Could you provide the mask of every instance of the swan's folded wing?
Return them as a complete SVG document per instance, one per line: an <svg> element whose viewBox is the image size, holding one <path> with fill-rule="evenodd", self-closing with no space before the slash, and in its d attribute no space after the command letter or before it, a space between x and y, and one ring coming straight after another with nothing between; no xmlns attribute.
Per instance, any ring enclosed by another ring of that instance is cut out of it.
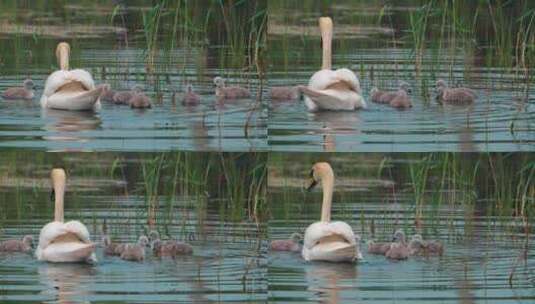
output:
<svg viewBox="0 0 535 304"><path fill-rule="evenodd" d="M92 243L72 242L60 242L58 243L53 243L44 249L42 249L38 258L41 260L45 260L51 262L82 262L88 260L92 260L95 250L96 244Z"/></svg>
<svg viewBox="0 0 535 304"><path fill-rule="evenodd" d="M103 87L99 87L88 91L64 91L62 90L55 93L48 97L47 102L47 106L48 108L64 110L64 109L73 110L89 110L93 109L99 100L99 98L103 91Z"/></svg>
<svg viewBox="0 0 535 304"><path fill-rule="evenodd" d="M47 224L41 229L39 237L39 247L44 248L46 248L52 241L60 236L65 234L68 233L64 228L63 222L59 222L55 221Z"/></svg>
<svg viewBox="0 0 535 304"><path fill-rule="evenodd" d="M355 236L352 229L347 223L339 221L335 221L330 223L329 228L332 231L343 236L350 244L356 244L355 237Z"/></svg>
<svg viewBox="0 0 535 304"><path fill-rule="evenodd" d="M89 232L85 225L78 221L69 221L64 224L66 230L77 235L77 236L80 240L81 241L85 243L91 243L90 236Z"/></svg>
<svg viewBox="0 0 535 304"><path fill-rule="evenodd" d="M350 90L357 92L358 94L362 94L360 83L358 79L355 74L350 70L346 68L342 68L335 71L334 72L334 80L332 85L336 84L341 85L347 86Z"/></svg>
<svg viewBox="0 0 535 304"><path fill-rule="evenodd" d="M362 96L361 96L354 91L348 90L346 86L342 85L346 89L334 89L316 90L309 88L301 88L301 90L305 96L309 98L319 109L336 111L341 110L354 110L360 108L366 108L366 104Z"/></svg>

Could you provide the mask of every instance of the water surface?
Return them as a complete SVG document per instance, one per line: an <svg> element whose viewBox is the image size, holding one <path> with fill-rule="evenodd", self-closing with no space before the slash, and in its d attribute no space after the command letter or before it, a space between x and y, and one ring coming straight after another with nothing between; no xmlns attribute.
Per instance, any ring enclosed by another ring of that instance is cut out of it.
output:
<svg viewBox="0 0 535 304"><path fill-rule="evenodd" d="M154 302L179 303L241 302L246 303L265 302L267 296L266 259L263 224L254 222L247 217L233 216L227 207L230 203L226 197L220 196L214 186L202 195L184 190L178 190L181 194L173 195L163 195L172 189L181 189L181 184L162 186L158 209L154 216L155 221L154 228L159 230L163 239L177 239L190 243L194 250L193 256L179 256L176 260L155 258L148 250L146 260L140 263L123 261L117 257L104 256L100 244L97 250L98 261L95 265L71 264L56 264L37 261L31 254L0 254L0 302L89 302L104 303L112 301L143 303ZM53 204L50 200L50 184L48 176L51 165L64 164L69 170L65 207L65 219L78 219L87 225L93 241L100 241L104 228L115 242L135 242L138 236L147 232L147 194L140 167L142 162L152 161L147 155L140 157L134 155L124 156L124 161L119 166L124 178L110 176L106 171L114 166L115 158L120 156L113 154L101 154L97 156L72 155L67 157L45 155L37 153L32 155L35 162L32 166L19 162L16 169L3 162L4 173L0 189L0 240L19 238L27 234L33 235L36 242L42 226L53 219Z"/></svg>
<svg viewBox="0 0 535 304"><path fill-rule="evenodd" d="M427 187L420 209L422 214L417 221L418 206L412 192L412 185L406 179L402 168L418 162L418 157L399 154L393 157L394 166L379 178L376 173L383 161L377 156L356 157L315 155L311 159L328 160L334 165L337 177L331 219L346 221L362 239L360 247L365 259L356 264L341 264L304 261L299 253L269 252L269 300L274 303L435 303L531 303L535 298L535 257L533 229L530 225L528 235L521 220L517 217L496 214L496 209L508 209L487 196L483 182L475 189L461 187L462 181L454 187L444 186L441 192L433 187L441 182L441 176L430 172L428 177L431 185ZM306 194L302 189L311 168L279 156L277 165L271 165L269 199L279 203L271 205L273 217L269 224L269 239L287 239L292 232L303 232L310 223L320 220L321 190ZM412 257L405 261L397 262L386 260L384 256L366 254L366 240L391 241L393 231L401 227L409 235L420 233L427 239L441 240L446 246L443 257ZM471 168L470 157L458 157L461 166ZM449 178L445 185L451 185Z"/></svg>
<svg viewBox="0 0 535 304"><path fill-rule="evenodd" d="M303 101L287 102L271 101L268 131L268 143L273 151L402 152L449 151L453 152L502 151L533 151L535 146L533 91L530 77L531 68L523 69L500 65L492 54L495 48L483 30L490 21L486 8L472 3L459 13L462 22L470 22L478 10L477 29L473 34L463 28L454 33L447 32L452 28L450 11L445 17L446 27L441 29L440 8L433 10L421 52L415 46L412 35L421 35L410 26L411 15L420 14L427 7L410 0L398 6L384 5L379 1L343 1L337 6L312 2L303 9L294 3L275 1L270 8L271 21L268 31L271 64L268 77L270 86L306 85L313 73L321 68L321 44L316 19L323 14L332 17L334 22L333 69L347 67L358 75L368 109L352 112L332 112L308 113ZM437 79L445 79L453 86L462 85L474 89L480 97L473 106L442 106L436 103L434 88ZM408 81L412 88L412 109L400 111L387 106L375 104L370 101L369 93L373 85L388 91L396 90L400 80Z"/></svg>
<svg viewBox="0 0 535 304"><path fill-rule="evenodd" d="M237 37L230 43L218 14L225 6L217 7L217 11L212 11L211 18L202 20L203 29L200 33L196 11L203 8L197 4L179 10L175 3L161 9L160 31L155 34L144 22L159 6L150 7L139 1L120 4L109 1L71 5L68 1L59 2L53 7L41 8L42 2L37 1L30 5L6 2L2 4L6 21L0 28L3 35L0 50L0 92L9 87L20 86L26 77L31 77L37 85L34 101L0 101L0 147L23 148L50 151L160 151L183 150L208 151L241 151L266 150L267 111L260 94L263 86L253 58L248 57L249 47ZM115 91L128 90L139 84L154 103L152 109L141 111L105 103L99 113L42 110L39 101L47 76L57 68L54 53L56 45L61 40L69 42L72 49L71 68L82 68L91 72L96 84L109 83ZM252 94L251 98L220 103L216 101L213 80L216 76L225 77L228 85L239 85L249 89ZM237 4L233 12L242 19L231 19L229 26L236 26L245 19L251 24L253 16L262 16L263 6L261 2ZM187 84L191 84L202 99L200 105L191 107L182 106L181 100ZM154 34L157 43L153 48L148 42ZM204 9L214 10L213 3Z"/></svg>

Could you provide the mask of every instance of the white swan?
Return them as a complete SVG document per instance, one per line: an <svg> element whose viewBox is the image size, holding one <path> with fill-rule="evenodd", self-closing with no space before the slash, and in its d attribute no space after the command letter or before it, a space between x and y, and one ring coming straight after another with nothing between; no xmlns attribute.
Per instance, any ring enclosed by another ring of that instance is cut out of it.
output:
<svg viewBox="0 0 535 304"><path fill-rule="evenodd" d="M334 185L334 174L332 168L328 163L321 162L315 164L312 169L309 190L313 188L320 180L323 188L323 199L321 217L321 221L312 224L305 230L304 243L302 253L303 258L307 261L351 262L363 258L360 250L354 234L351 228L347 223L339 221L331 221L331 211L332 197Z"/></svg>
<svg viewBox="0 0 535 304"><path fill-rule="evenodd" d="M78 221L71 221L64 223L64 194L66 177L63 169L53 169L51 175L55 197L55 212L54 221L49 223L42 228L40 233L38 246L35 253L38 260L52 262L96 262L95 249L95 243L91 243L89 233L85 225Z"/></svg>
<svg viewBox="0 0 535 304"><path fill-rule="evenodd" d="M333 24L331 18L327 17L320 17L319 24L322 38L323 48L322 69L314 74L310 79L308 87L300 86L299 89L305 96L305 104L309 111L319 111L323 110L342 111L352 111L361 108L366 108L366 103L363 97L358 78L351 70L344 68L336 70L331 70L331 62L332 58L331 46L333 31Z"/></svg>
<svg viewBox="0 0 535 304"><path fill-rule="evenodd" d="M56 54L60 70L54 72L47 78L43 94L40 101L42 107L63 110L71 110L75 111L82 110L99 110L101 106L99 98L104 91L104 86L95 87L93 79L90 73L81 69L69 70L69 64L70 46L66 42L62 42L57 45Z"/></svg>

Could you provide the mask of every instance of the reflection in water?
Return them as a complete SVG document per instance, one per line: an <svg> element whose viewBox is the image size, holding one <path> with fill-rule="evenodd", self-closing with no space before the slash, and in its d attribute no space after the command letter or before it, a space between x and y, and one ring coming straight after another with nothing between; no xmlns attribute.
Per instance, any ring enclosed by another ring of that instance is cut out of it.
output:
<svg viewBox="0 0 535 304"><path fill-rule="evenodd" d="M473 152L478 150L474 144L474 140L473 131L471 127L467 126L465 127L461 127L459 130L459 151L462 152Z"/></svg>
<svg viewBox="0 0 535 304"><path fill-rule="evenodd" d="M419 232L425 239L442 241L445 247L444 256L412 256L406 261L389 261L384 256L368 254L364 249L364 262L355 264L305 263L300 254L269 252L269 287L271 303L494 303L532 303L535 298L532 275L535 270L535 247L526 245L535 242L533 227L526 227L524 220L511 214L521 199L502 199L503 191L497 194L493 185L512 185L512 192L505 190L506 195L515 196L516 188L531 187L530 181L524 181L518 172L533 160L530 153L521 154L461 155L457 153L417 154L338 153L334 155L298 154L285 153L270 163L270 181L272 176L277 180L268 186L269 200L279 203L270 205L269 239L286 239L289 233L301 231L317 218L319 204L303 204L303 201L321 201L321 193L309 193L305 198L299 181L304 179L311 163L319 157L328 159L338 173L336 195L340 204L333 205L332 219L346 221L365 243L371 239L382 242L391 240L393 231L402 227L409 238ZM415 203L414 169L426 162L425 180L421 204ZM376 170L383 171L377 182Z"/></svg>
<svg viewBox="0 0 535 304"><path fill-rule="evenodd" d="M495 66L480 52L472 53L472 57L463 52L445 53L432 47L421 53L416 68L413 54L414 46L410 43L392 48L390 41L395 38L384 32L386 36L373 39L335 35L339 45L334 62L337 66L348 66L359 75L364 98L369 100L370 90L374 85L391 91L400 80L408 81L413 89L411 96L413 107L404 111L398 111L388 106L370 102L367 110L358 112L362 122L354 126L357 132L326 124L312 115L308 115L302 101L294 103L280 103L272 101L269 122L269 142L271 151L301 151L372 152L376 151L391 152L466 151L533 151L535 138L533 119L534 109L524 106L523 101L534 94L534 88L525 85L514 70ZM268 81L276 85L305 85L319 64L318 52L314 55L310 51L310 46L317 46L318 38L306 35L294 40L291 31L301 25L303 18L310 19L310 12L302 7L289 5L276 6L272 9L279 31L269 32L271 69ZM435 99L435 81L441 78L474 89L480 98L472 105L438 105ZM341 5L323 5L333 16L338 29L346 27L353 21L345 15L346 11L364 11L378 16L382 14L381 5L348 2ZM406 3L389 12L399 32L411 31L411 27L403 22L409 19L406 14L417 7ZM433 46L448 45L448 38L438 35L430 38ZM370 29L378 25L370 20L360 20L360 26ZM310 135L322 133L327 126L332 128L327 137ZM478 37L477 42L485 44L489 37ZM334 123L338 117L344 120L339 112L332 114ZM523 96L514 105L512 98L519 95ZM319 32L316 25L311 28L316 36ZM469 131L461 127L471 127Z"/></svg>
<svg viewBox="0 0 535 304"><path fill-rule="evenodd" d="M200 121L192 121L191 126L192 124L192 134L193 140L195 147L196 150L200 151L204 151L208 149L210 141L210 139L208 135L208 130L205 124L204 118L204 114Z"/></svg>
<svg viewBox="0 0 535 304"><path fill-rule="evenodd" d="M308 290L318 295L322 303L343 303L340 299L340 292L345 289L352 288L356 288L353 286L346 286L341 282L344 280L352 280L357 278L358 273L356 264L344 263L329 263L315 262L307 266L305 273L306 280L308 284Z"/></svg>
<svg viewBox="0 0 535 304"><path fill-rule="evenodd" d="M90 293L89 291L93 280L93 276L95 273L93 266L73 263L44 263L38 267L39 280L43 285L48 287L48 290L42 291L47 297L50 296L60 303L71 303L76 302L89 303L89 301L83 301Z"/></svg>
<svg viewBox="0 0 535 304"><path fill-rule="evenodd" d="M95 130L101 126L101 121L98 115L92 111L66 111L50 109L42 109L42 115L46 122L44 129L55 133L52 135L43 136L46 140L57 141L88 141L85 139L76 134L76 132Z"/></svg>
<svg viewBox="0 0 535 304"><path fill-rule="evenodd" d="M103 246L97 248L98 263L94 265L40 263L31 254L0 256L0 301L55 302L73 303L78 301L144 303L202 303L217 302L242 303L265 302L267 289L265 248L257 244L264 239L264 222L251 219L246 201L227 200L226 192L217 188L225 178L218 169L221 163L234 163L238 166L232 176L248 180L247 184L255 184L249 174L265 163L265 157L258 161L251 161L252 154L184 153L107 153L53 154L41 152L23 153L19 151L3 157L7 160L18 159L12 167L12 162L2 162L5 183L0 183L0 192L4 199L0 199L0 239L22 239L23 234L38 235L44 221L50 218L43 204L50 197L49 168L54 163L65 167L71 176L67 194L69 203L65 211L65 218L78 218L87 225L94 241L101 240L104 230L115 243L135 243L140 235L146 233L146 224L149 217L145 194L145 169L158 162L161 193L151 197L158 202L154 212L155 226L164 240L173 239L187 242L193 246L193 255L173 258L158 258L147 248L144 262L127 262L115 256L105 256ZM14 202L21 202L24 215L12 207ZM110 168L114 173L110 176L102 173ZM239 213L229 211L227 207L235 208ZM29 170L18 171L24 167Z"/></svg>
<svg viewBox="0 0 535 304"><path fill-rule="evenodd" d="M322 134L323 138L322 144L324 152L336 152L336 135L343 134L349 134L357 136L360 134L360 128L361 120L358 112L348 112L327 111L308 114L313 117L313 120L322 124L323 128L317 130L318 134ZM357 137L355 137L354 144L358 143Z"/></svg>

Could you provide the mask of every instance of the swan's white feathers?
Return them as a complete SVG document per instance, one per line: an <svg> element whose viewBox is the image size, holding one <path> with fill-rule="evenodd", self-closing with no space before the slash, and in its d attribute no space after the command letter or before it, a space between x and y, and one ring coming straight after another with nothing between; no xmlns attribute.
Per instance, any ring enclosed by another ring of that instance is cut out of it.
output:
<svg viewBox="0 0 535 304"><path fill-rule="evenodd" d="M354 234L351 228L347 223L339 221L335 221L331 222L316 222L312 224L307 228L305 232L304 243L304 247L311 248L322 238L333 235L338 235L342 237L350 244L356 244Z"/></svg>
<svg viewBox="0 0 535 304"><path fill-rule="evenodd" d="M319 260L335 262L352 261L362 258L356 242L354 234L350 226L344 222L336 221L334 222L317 222L312 224L306 229L305 234L302 255L306 261Z"/></svg>
<svg viewBox="0 0 535 304"><path fill-rule="evenodd" d="M94 254L94 244L90 240L89 232L84 224L78 221L72 221L65 223L55 221L47 224L41 229L39 240L39 244L36 250L35 254L38 260L44 260L54 262L73 262L91 260L96 260ZM69 241L53 242L61 238L67 239Z"/></svg>
<svg viewBox="0 0 535 304"><path fill-rule="evenodd" d="M47 79L45 83L45 87L43 92L43 96L49 97L53 94L60 88L66 84L72 82L76 81L81 83L86 90L91 90L95 88L95 85L92 77L90 73L84 70L80 69L76 69L74 70L65 71L63 70L59 70L52 73Z"/></svg>
<svg viewBox="0 0 535 304"><path fill-rule="evenodd" d="M361 94L362 94L359 80L351 70L343 68L336 70L332 70L324 69L314 73L310 79L308 86L308 90L304 89L302 90L305 97L305 104L310 111L325 110L353 110L361 108L366 108L366 103Z"/></svg>
<svg viewBox="0 0 535 304"><path fill-rule="evenodd" d="M52 73L47 79L45 83L45 87L40 101L42 108L50 108L64 110L89 110L93 109L98 110L100 107L100 101L99 99L101 91L95 91L96 89L93 78L89 72L81 69L77 69L73 70L59 70ZM80 83L85 91L75 92L63 92L58 90L64 86L71 83ZM85 94L93 91L94 94Z"/></svg>

